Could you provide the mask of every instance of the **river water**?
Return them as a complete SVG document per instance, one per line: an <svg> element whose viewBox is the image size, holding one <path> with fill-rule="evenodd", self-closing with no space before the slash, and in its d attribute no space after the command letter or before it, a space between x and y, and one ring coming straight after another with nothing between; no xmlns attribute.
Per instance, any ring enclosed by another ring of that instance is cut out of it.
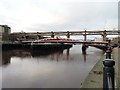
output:
<svg viewBox="0 0 120 90"><path fill-rule="evenodd" d="M60 52L49 53L45 54L48 51L44 51L45 53L43 54L30 54L32 53L28 50L25 51L21 50L3 51L2 54L2 58L3 64L0 68L2 68L2 78L1 77L2 81L2 88L80 88L81 83L84 81L90 71L100 58L102 54L102 51L98 49L91 47L90 46L87 50L87 54L86 55L82 54L81 47L81 45L76 45L74 46L68 50L69 49L58 51Z"/></svg>

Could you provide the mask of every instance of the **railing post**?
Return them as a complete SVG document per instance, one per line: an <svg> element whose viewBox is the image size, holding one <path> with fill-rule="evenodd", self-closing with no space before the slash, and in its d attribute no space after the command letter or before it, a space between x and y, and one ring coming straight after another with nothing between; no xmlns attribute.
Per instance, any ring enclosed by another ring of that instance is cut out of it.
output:
<svg viewBox="0 0 120 90"><path fill-rule="evenodd" d="M114 90L115 86L114 88L114 67L113 66L115 65L115 61L112 60L114 59L105 59L103 62L104 67L103 68L103 90Z"/></svg>

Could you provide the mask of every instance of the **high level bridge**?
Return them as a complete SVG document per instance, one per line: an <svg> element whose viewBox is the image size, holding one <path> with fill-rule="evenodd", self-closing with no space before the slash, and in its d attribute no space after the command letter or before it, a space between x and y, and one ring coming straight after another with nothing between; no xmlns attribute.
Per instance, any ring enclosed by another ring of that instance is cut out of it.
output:
<svg viewBox="0 0 120 90"><path fill-rule="evenodd" d="M70 38L70 36L76 36L77 34L77 36L81 35L84 36L84 41L88 40L87 39L87 35L101 35L103 39L103 41L106 41L106 36L109 35L119 35L120 33L120 31L118 30L102 30L104 31L96 30L97 31L93 30L87 30L89 31L85 30L81 30L77 31L67 31L53 32L55 31L47 32L34 32L30 33L32 32L27 33L25 32L11 33L11 36L19 36L20 39L20 37L24 37L25 41L27 38L27 37L34 36L38 38L38 40L40 36L51 36L53 38L58 35L59 36L67 36L67 38Z"/></svg>

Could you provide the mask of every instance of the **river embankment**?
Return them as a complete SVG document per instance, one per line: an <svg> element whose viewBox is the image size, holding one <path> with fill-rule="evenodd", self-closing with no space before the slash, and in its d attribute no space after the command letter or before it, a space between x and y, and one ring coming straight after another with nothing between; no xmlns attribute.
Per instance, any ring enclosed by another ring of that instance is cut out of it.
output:
<svg viewBox="0 0 120 90"><path fill-rule="evenodd" d="M91 71L89 73L87 77L83 83L82 82L81 88L102 88L103 82L103 66L102 62L105 58L105 55L103 55L100 59L95 65Z"/></svg>
<svg viewBox="0 0 120 90"><path fill-rule="evenodd" d="M105 58L105 53L95 65L88 75L84 82L82 84L81 88L103 88L103 69L104 65L103 67L103 61ZM119 88L118 87L120 88L120 82L119 73L118 70L119 72L118 67L118 63L120 65L119 59L120 61L120 59L118 55L120 55L120 51L119 53L120 49L120 48L114 48L112 53L113 59L115 62L115 67L114 65L115 71L115 88Z"/></svg>
<svg viewBox="0 0 120 90"><path fill-rule="evenodd" d="M115 86L117 88L119 88L119 90L120 90L120 77L119 78L120 74L119 68L120 64L120 55L119 57L120 53L120 48L115 48L113 51L113 57L115 61L115 83L116 81Z"/></svg>

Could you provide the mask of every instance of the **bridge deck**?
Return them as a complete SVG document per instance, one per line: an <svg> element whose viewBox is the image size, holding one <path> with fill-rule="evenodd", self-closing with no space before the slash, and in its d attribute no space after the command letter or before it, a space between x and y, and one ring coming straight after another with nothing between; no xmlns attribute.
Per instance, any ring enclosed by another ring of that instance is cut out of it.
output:
<svg viewBox="0 0 120 90"><path fill-rule="evenodd" d="M59 38L45 38L47 39L43 39L32 41L24 41L21 43L33 43L31 42L36 43L67 43L80 44L108 44L108 42L102 41L83 41L71 39Z"/></svg>
<svg viewBox="0 0 120 90"><path fill-rule="evenodd" d="M67 31L53 32L54 31L48 32L31 32L27 33L25 32L21 32L11 33L11 35L43 35L50 36L51 34L58 35L62 35L60 36L65 35L67 35L69 33L71 35L85 35L83 34L90 35L100 35L106 33L108 35L119 35L120 31L120 30L106 30L102 31L98 30L94 31L96 30L91 30L87 31L85 30L79 31L81 30L77 31Z"/></svg>

